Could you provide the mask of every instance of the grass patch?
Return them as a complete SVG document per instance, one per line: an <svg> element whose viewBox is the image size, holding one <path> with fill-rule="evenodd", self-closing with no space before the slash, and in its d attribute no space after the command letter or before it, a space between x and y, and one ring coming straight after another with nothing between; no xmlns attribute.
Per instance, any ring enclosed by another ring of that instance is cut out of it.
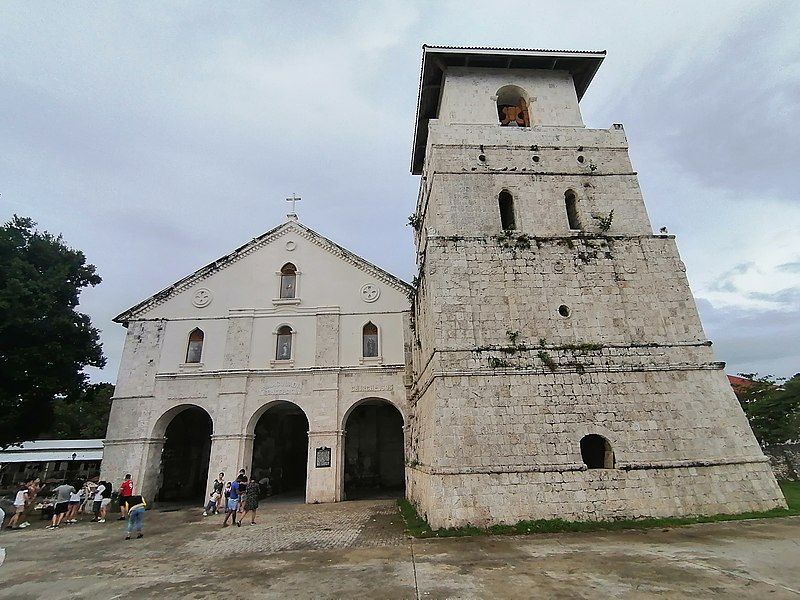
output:
<svg viewBox="0 0 800 600"><path fill-rule="evenodd" d="M699 523L705 523L791 516L800 514L800 482L781 481L780 485L789 506L788 510L774 509L767 511L692 517L629 519L613 521L568 521L560 519L521 521L514 525L495 525L488 528L481 528L470 526L433 530L406 499L398 499L398 505L405 524L406 533L418 538L435 538L494 535L514 535L540 533L609 531L629 529L641 529L661 527L674 527Z"/></svg>

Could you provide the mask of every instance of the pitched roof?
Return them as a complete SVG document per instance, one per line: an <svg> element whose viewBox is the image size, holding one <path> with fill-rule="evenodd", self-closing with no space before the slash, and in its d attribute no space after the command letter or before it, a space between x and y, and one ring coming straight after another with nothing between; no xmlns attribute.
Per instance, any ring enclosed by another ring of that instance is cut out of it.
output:
<svg viewBox="0 0 800 600"><path fill-rule="evenodd" d="M532 69L565 70L572 75L579 102L606 55L606 51L584 51L483 47L467 47L423 45L423 49L411 168L412 174L421 174L423 165L428 131L428 119L438 118L439 100L445 70L449 67L463 66L504 69Z"/></svg>
<svg viewBox="0 0 800 600"><path fill-rule="evenodd" d="M400 291L404 293L413 289L411 285L332 241L296 220L290 220L257 237L226 255L206 265L116 316L113 321L127 326L127 322L140 316L149 310L163 303L219 271L224 269L289 232L294 232L332 254Z"/></svg>

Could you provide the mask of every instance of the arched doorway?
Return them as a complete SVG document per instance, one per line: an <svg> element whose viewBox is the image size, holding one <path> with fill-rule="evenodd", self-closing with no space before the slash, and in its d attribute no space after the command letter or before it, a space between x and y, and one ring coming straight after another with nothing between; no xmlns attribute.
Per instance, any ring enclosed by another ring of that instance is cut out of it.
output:
<svg viewBox="0 0 800 600"><path fill-rule="evenodd" d="M355 406L346 417L344 425L345 433L344 466L344 499L353 499L402 496L405 487L404 466L404 443L403 416L397 408L386 400L378 399L369 399Z"/></svg>
<svg viewBox="0 0 800 600"><path fill-rule="evenodd" d="M161 456L159 487L157 498L162 501L193 501L202 502L205 497L211 447L212 421L208 413L200 407L189 406L179 410L171 419L166 428L164 435L165 440Z"/></svg>
<svg viewBox="0 0 800 600"><path fill-rule="evenodd" d="M307 472L308 436L309 424L305 413L296 405L290 402L281 401L272 405L259 417L254 429L253 453L251 471L252 477L258 481L268 478L268 484L262 489L262 493L277 494L305 495Z"/></svg>

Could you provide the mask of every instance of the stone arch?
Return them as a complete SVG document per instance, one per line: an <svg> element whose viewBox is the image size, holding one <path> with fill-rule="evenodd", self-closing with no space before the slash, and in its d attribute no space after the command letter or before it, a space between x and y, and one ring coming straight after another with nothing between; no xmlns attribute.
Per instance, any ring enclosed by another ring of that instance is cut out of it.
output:
<svg viewBox="0 0 800 600"><path fill-rule="evenodd" d="M511 126L528 127L531 125L529 111L529 96L526 90L516 85L506 85L496 91L498 119L501 125L506 126Z"/></svg>
<svg viewBox="0 0 800 600"><path fill-rule="evenodd" d="M613 448L609 439L604 436L597 433L590 433L581 437L580 444L580 449L581 459L588 469L611 469L615 468L615 457Z"/></svg>
<svg viewBox="0 0 800 600"><path fill-rule="evenodd" d="M157 499L164 501L202 501L205 496L211 449L211 437L213 433L213 417L206 408L196 404L187 403L175 406L164 412L156 421L153 427L152 438L163 440L156 489Z"/></svg>
<svg viewBox="0 0 800 600"><path fill-rule="evenodd" d="M513 194L509 190L504 188L498 195L498 202L501 221L501 229L504 231L512 231L517 229Z"/></svg>
<svg viewBox="0 0 800 600"><path fill-rule="evenodd" d="M342 487L344 499L351 499L371 497L381 497L385 495L401 495L405 489L405 416L400 408L393 402L387 399L375 397L368 397L355 401L344 413L342 419L343 441L343 450Z"/></svg>
<svg viewBox="0 0 800 600"><path fill-rule="evenodd" d="M248 434L253 435L251 468L249 476L259 481L265 481L261 491L263 495L286 494L305 494L308 476L308 435L310 424L307 412L299 405L289 400L273 400L261 406L249 419L246 430Z"/></svg>

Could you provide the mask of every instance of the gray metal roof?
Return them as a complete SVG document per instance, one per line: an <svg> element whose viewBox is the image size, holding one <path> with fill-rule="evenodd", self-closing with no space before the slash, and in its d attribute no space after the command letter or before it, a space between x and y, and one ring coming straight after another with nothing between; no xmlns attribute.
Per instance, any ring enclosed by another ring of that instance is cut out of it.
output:
<svg viewBox="0 0 800 600"><path fill-rule="evenodd" d="M103 439L83 439L81 440L41 440L25 442L17 446L11 446L0 450L0 464L10 463L66 461L72 460L72 453L76 455L75 460L82 461L97 461L102 460L103 452Z"/></svg>
<svg viewBox="0 0 800 600"><path fill-rule="evenodd" d="M428 119L438 118L439 100L444 72L448 67L465 66L485 68L566 70L572 75L578 99L581 99L606 55L606 51L558 50L512 48L437 46L423 45L423 51L411 168L412 174L421 174L423 165L428 133L427 129Z"/></svg>

